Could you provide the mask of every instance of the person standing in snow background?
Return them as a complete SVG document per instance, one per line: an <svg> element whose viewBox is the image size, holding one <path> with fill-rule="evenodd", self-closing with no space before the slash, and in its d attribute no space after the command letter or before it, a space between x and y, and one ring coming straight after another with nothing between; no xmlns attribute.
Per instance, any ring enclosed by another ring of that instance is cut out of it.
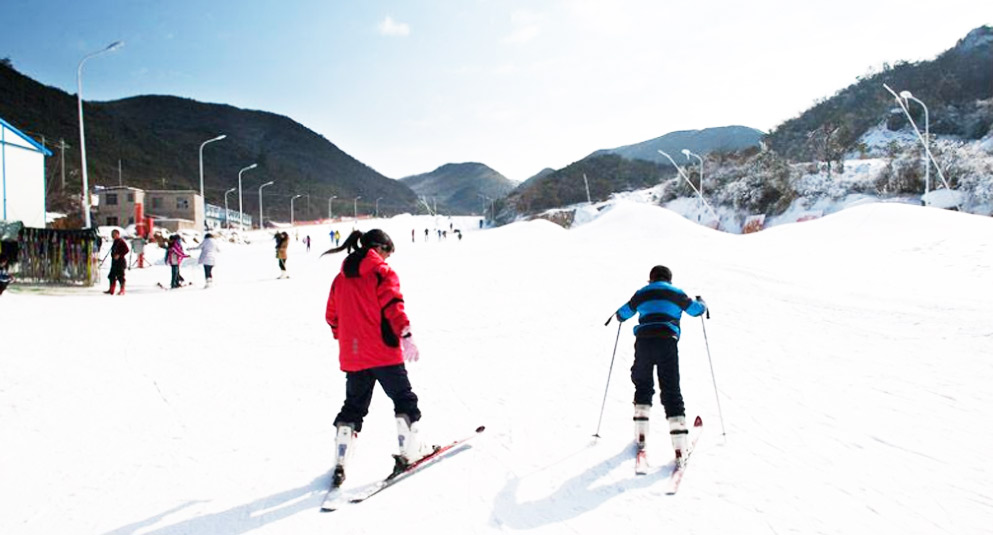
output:
<svg viewBox="0 0 993 535"><path fill-rule="evenodd" d="M677 343L680 335L679 321L683 311L692 316L699 316L707 310L702 298L693 301L680 289L671 284L672 274L670 268L657 264L650 271L649 284L641 288L615 314L618 321L623 322L638 314L640 323L633 328L636 339L634 362L631 369L631 379L635 386L634 403L635 442L638 450L644 450L649 428L649 421L653 397L655 392L653 372L657 370L659 382L660 396L670 428L670 434L677 464L681 465L685 460L688 433L683 399L681 394Z"/></svg>
<svg viewBox="0 0 993 535"><path fill-rule="evenodd" d="M127 261L126 257L130 250L125 242L120 236L120 231L115 229L111 234L113 241L110 254L111 256L111 268L108 276L110 283L109 290L103 293L113 295L115 291L115 287L118 282L120 283L120 289L117 295L123 295L125 292L125 270L127 266Z"/></svg>
<svg viewBox="0 0 993 535"><path fill-rule="evenodd" d="M286 267L287 251L289 244L289 238L288 233L284 232L277 232L275 236L276 246L276 256L281 273L278 278L280 279L289 278Z"/></svg>
<svg viewBox="0 0 993 535"><path fill-rule="evenodd" d="M353 231L340 247L330 249L322 255L348 250L348 254L332 283L327 303L326 320L339 344L340 369L346 373L346 399L334 422L336 429L336 455L332 486L339 487L345 478L345 466L354 442L362 428L363 420L368 413L375 385L379 383L393 402L397 428L399 450L395 470L401 470L433 450L420 443L417 423L421 417L417 397L412 389L404 363L418 361L419 353L412 337L397 274L386 262L395 249L391 238L382 230L374 229L367 232Z"/></svg>
<svg viewBox="0 0 993 535"><path fill-rule="evenodd" d="M180 274L180 266L183 260L189 256L183 250L181 242L182 238L175 234L170 237L170 241L166 256L167 264L171 266L171 278L170 289L179 288L183 280Z"/></svg>
<svg viewBox="0 0 993 535"><path fill-rule="evenodd" d="M199 246L200 252L198 263L203 265L205 278L205 288L210 287L212 283L212 270L216 263L216 256L220 249L215 239L211 233L205 233L203 243Z"/></svg>

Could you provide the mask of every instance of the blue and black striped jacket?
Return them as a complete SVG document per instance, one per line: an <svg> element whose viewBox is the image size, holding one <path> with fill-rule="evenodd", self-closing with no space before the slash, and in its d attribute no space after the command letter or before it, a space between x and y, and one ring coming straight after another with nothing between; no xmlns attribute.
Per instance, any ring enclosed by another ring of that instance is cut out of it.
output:
<svg viewBox="0 0 993 535"><path fill-rule="evenodd" d="M623 322L633 317L635 313L639 313L639 324L633 328L636 337L672 337L678 339L680 335L679 323L683 311L692 316L700 316L706 309L705 305L699 301L690 299L682 290L665 281L655 281L637 291L631 299L616 312L617 319Z"/></svg>

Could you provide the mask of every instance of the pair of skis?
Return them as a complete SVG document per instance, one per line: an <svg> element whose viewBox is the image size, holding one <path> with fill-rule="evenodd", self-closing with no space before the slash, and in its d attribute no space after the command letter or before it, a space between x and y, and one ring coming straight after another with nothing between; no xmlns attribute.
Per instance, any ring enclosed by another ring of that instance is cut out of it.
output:
<svg viewBox="0 0 993 535"><path fill-rule="evenodd" d="M681 462L675 460L670 463L673 467L668 480L669 484L666 495L674 495L678 490L684 475L687 465L702 432L703 426L702 418L697 415L691 429L686 451L683 454ZM638 449L636 453L635 462L635 471L636 475L644 475L648 473L649 466L646 453L644 449Z"/></svg>
<svg viewBox="0 0 993 535"><path fill-rule="evenodd" d="M462 450L466 442L470 440L485 430L485 426L479 426L473 434L440 447L428 455L412 463L401 470L395 471L381 481L367 486L347 495L343 493L341 488L332 486L325 496L321 509L324 513L334 511L348 504L356 504L364 501L422 470Z"/></svg>

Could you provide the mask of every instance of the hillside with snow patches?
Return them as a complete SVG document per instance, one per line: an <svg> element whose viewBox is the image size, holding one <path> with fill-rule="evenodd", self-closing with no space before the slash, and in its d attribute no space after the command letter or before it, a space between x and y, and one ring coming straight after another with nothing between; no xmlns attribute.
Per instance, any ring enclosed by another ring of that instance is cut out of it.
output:
<svg viewBox="0 0 993 535"><path fill-rule="evenodd" d="M194 264L182 268L194 286L166 292L154 284L168 281L167 266L130 270L127 296L103 296L104 286L84 289L13 287L0 298L3 347L0 361L0 534L85 534L111 535L381 533L818 533L981 534L992 529L993 422L993 218L896 203L868 203L809 221L742 236L716 232L663 208L618 199L567 230L543 220L478 231L476 218L455 218L465 237L439 241L433 231L451 223L418 215L359 222L359 229L384 228L398 245L389 263L398 271L422 360L407 366L424 415L422 437L440 443L488 427L467 449L362 503L323 515L317 511L330 480L335 415L344 399L344 378L323 312L328 290L344 254L318 257L328 246L327 227L298 227L316 244L309 254L298 240L289 249L290 280L278 280L271 236L258 231L247 244L223 244L211 289L203 290L203 272ZM683 317L680 347L683 391L689 415L701 415L706 427L677 496L664 495L671 446L657 397L648 446L652 472L635 477L632 454L632 323L602 325L645 281L652 264L672 267L675 285L708 301L712 319ZM373 482L390 472L396 436L391 403L378 389L349 468L348 486ZM598 441L593 441L616 339L618 343ZM722 435L711 369L719 391L726 437Z"/></svg>

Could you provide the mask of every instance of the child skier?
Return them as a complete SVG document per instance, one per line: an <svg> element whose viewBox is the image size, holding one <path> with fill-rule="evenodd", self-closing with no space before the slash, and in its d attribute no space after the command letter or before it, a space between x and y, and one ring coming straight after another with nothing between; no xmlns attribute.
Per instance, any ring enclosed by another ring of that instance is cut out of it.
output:
<svg viewBox="0 0 993 535"><path fill-rule="evenodd" d="M340 367L346 374L346 399L334 422L336 429L336 463L333 476L333 485L338 488L345 479L345 464L351 447L362 427L363 419L367 415L375 384L379 383L393 402L398 433L399 455L395 456L397 472L434 450L423 446L418 438L418 422L421 417L417 397L412 389L404 362L418 361L418 350L412 338L397 275L385 260L394 252L394 243L384 231L375 229L365 233L354 231L341 247L329 249L325 254L338 252L346 248L349 252L331 286L326 311L326 320L338 342Z"/></svg>
<svg viewBox="0 0 993 535"><path fill-rule="evenodd" d="M707 308L702 299L692 300L680 289L671 284L672 273L666 266L657 265L650 270L649 284L638 290L631 299L616 312L616 317L621 323L639 313L639 324L633 328L636 337L634 363L631 369L631 379L635 386L634 403L635 442L639 450L644 450L649 427L649 418L654 392L654 372L657 365L661 398L669 425L671 439L678 466L685 461L688 431L683 400L681 395L677 344L680 333L679 322L683 311L692 316L700 316Z"/></svg>

